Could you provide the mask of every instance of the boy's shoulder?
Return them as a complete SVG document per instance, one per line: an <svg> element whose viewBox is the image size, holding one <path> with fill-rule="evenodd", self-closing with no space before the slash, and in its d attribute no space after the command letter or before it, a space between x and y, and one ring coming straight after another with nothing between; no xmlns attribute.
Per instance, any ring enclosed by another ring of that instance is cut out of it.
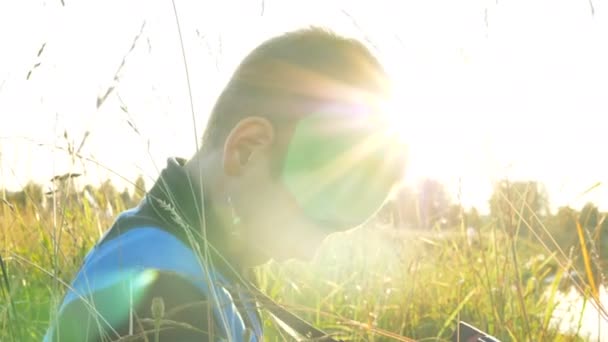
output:
<svg viewBox="0 0 608 342"><path fill-rule="evenodd" d="M59 311L59 319L55 331L61 331L61 337L76 338L83 340L98 340L103 334L112 337L130 335L135 331L141 330L153 318L151 308L155 298L162 298L164 306L170 315L165 318L173 322L182 322L195 329L168 329L166 338L193 336L198 340L211 330L223 337L229 334L243 335L244 322L229 293L226 289L229 285L219 272L210 267L203 267L203 261L190 246L146 216L140 216L138 210L134 209L121 213L111 228L90 251L68 290ZM242 323L223 328L220 322L238 322ZM220 305L209 306L210 300L219 301ZM207 312L211 312L214 319L208 320ZM210 321L215 322L214 327L207 326ZM79 320L86 317L86 323Z"/></svg>

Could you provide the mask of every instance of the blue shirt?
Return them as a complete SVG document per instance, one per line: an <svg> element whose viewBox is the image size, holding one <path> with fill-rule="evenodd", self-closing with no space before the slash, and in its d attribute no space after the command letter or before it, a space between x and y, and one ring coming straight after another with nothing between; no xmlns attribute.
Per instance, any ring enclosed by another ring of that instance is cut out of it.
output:
<svg viewBox="0 0 608 342"><path fill-rule="evenodd" d="M163 341L262 341L262 329L255 302L245 286L241 286L237 278L232 276L225 263L217 262L215 258L205 261L191 246L193 236L197 236L200 221L196 219L200 201L181 165L183 160L171 159L157 182L138 207L122 213L99 243L89 252L66 294L59 309L57 321L49 328L44 341L91 341L114 340L124 336L145 336L153 342L156 332ZM216 240L222 235L218 232L208 231L208 240ZM182 222L175 222L175 212L182 218Z"/></svg>

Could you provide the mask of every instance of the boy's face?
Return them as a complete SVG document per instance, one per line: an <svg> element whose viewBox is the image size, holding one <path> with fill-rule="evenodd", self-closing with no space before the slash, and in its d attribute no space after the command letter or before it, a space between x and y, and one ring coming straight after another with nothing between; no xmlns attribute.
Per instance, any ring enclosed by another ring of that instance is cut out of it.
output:
<svg viewBox="0 0 608 342"><path fill-rule="evenodd" d="M238 175L232 178L235 194L233 204L243 224L243 236L249 244L249 254L258 256L263 261L269 259L308 258L313 256L320 243L329 233L356 227L375 214L403 173L404 151L390 131L387 122L364 113L329 111L314 113L298 122L293 128L280 131L264 119L245 120L238 124L250 127L235 128L229 139L235 139L235 144L227 143L225 153L247 155L247 162L237 165ZM281 157L277 171L277 150ZM228 158L224 160L243 160L243 158Z"/></svg>

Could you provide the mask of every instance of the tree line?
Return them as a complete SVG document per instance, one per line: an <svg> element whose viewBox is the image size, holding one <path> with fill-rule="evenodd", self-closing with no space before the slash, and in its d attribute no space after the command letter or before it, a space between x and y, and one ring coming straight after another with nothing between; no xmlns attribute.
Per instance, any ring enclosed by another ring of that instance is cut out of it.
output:
<svg viewBox="0 0 608 342"><path fill-rule="evenodd" d="M135 206L143 197L146 190L143 176L139 176L130 188L126 187L121 191L117 189L111 180L107 180L96 186L91 184L79 187L75 184L81 174L67 174L51 178L50 185L45 188L40 184L30 181L19 191L8 191L0 188L0 202L11 210L21 212L26 212L32 210L40 212L49 210L54 206L59 208L68 206L72 207L86 205L93 208L108 212L113 216L114 212Z"/></svg>
<svg viewBox="0 0 608 342"><path fill-rule="evenodd" d="M534 181L515 181L503 180L494 184L493 191L488 201L490 212L482 216L475 207L466 209L452 200L440 182L428 179L418 184L417 188L402 188L379 214L382 219L397 228L427 230L453 231L458 229L475 231L479 233L495 229L515 238L524 238L536 245L546 244L549 253L556 250L555 243L578 266L584 261L580 257L583 247L590 256L594 269L602 271L608 266L608 255L602 255L600 251L608 249L608 213L600 211L594 203L588 202L579 210L566 206L559 207L555 212L551 212L548 193L541 183Z"/></svg>
<svg viewBox="0 0 608 342"><path fill-rule="evenodd" d="M513 181L503 180L496 183L489 201L490 213L482 216L475 207L466 209L451 199L445 187L437 180L427 179L420 182L415 188L402 187L378 214L379 220L392 224L395 228L425 230L435 229L446 230L470 227L477 230L492 226L511 234L533 237L539 239L554 239L565 250L577 245L580 241L577 224L581 227L588 241L594 241L597 245L593 248L598 251L608 246L608 213L600 212L595 204L587 203L580 211L567 206L561 207L554 213L550 212L548 195L541 183L534 181ZM46 189L40 184L29 182L21 190L12 192L0 189L0 202L11 210L22 212L29 210L44 211L54 207L85 205L98 209L111 216L122 210L135 206L145 194L145 182L142 176L138 177L131 187L119 191L109 179L96 186L89 184L79 188L75 184L80 175L76 174L66 174L52 178L51 186Z"/></svg>

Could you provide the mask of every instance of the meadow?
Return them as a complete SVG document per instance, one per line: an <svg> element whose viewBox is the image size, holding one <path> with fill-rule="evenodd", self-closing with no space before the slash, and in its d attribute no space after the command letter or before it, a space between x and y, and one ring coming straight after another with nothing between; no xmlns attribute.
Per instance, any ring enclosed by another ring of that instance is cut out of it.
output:
<svg viewBox="0 0 608 342"><path fill-rule="evenodd" d="M328 9L328 2L275 2L266 8L265 1L171 3L167 2L73 2L60 0L52 3L16 2L1 11L8 34L8 61L0 63L0 113L8 118L0 123L0 181L12 177L19 180L51 178L58 156L69 161L56 170L74 170L75 160L122 178L124 171L112 167L142 170L158 156L193 152L192 137L198 140L196 116L209 110L218 90L242 55L259 36L297 24L333 24L379 47L406 100L394 107L408 114L403 133L424 148L418 153L433 161L427 171L461 172L477 181L485 163L475 163L464 156L495 159L509 153L534 176L578 180L577 185L603 178L607 172L596 147L605 145L604 125L596 124L606 113L605 12L597 2L443 2L370 2L360 7ZM434 182L427 182L423 203L414 192L399 201L398 216L392 203L362 227L329 236L312 261L269 262L254 270L259 289L309 322L348 341L449 341L459 321L468 322L503 341L596 341L608 319L608 311L601 304L606 295L608 217L592 202L580 210L565 206L552 213L537 182L497 182L488 213L481 214L446 199L446 193ZM107 181L95 186L80 184L69 173L53 178L49 194L33 182L13 193L0 188L0 342L41 341L70 282L87 254L122 210L136 205L144 194L139 180L125 179L135 186L120 192ZM287 339L275 321L263 311L266 340L282 341ZM32 153L42 146L50 151Z"/></svg>
<svg viewBox="0 0 608 342"><path fill-rule="evenodd" d="M570 341L589 340L581 332L582 311L569 332L557 330L560 318L555 311L567 288L575 289L586 306L598 305L601 270L594 266L597 256L593 251L592 235L580 231L579 240L565 256L545 238L543 242L533 235L517 231L540 229L519 215L518 229L513 230L496 219L485 217L475 236L467 235L465 220L448 229L436 225L424 230L399 227L380 215L362 227L330 236L312 261L270 262L256 269L257 282L263 291L289 309L310 322L347 340L360 341L449 341L459 320L469 322L503 341ZM0 207L0 253L1 259L0 341L36 341L41 340L70 281L87 253L113 221L115 214L139 201L141 194L96 191L90 186L89 201L78 191L57 192L42 205L35 202L36 195L23 192L22 198L4 199ZM279 341L287 339L268 314L263 314L267 341ZM570 278L564 276L575 268L582 277Z"/></svg>

